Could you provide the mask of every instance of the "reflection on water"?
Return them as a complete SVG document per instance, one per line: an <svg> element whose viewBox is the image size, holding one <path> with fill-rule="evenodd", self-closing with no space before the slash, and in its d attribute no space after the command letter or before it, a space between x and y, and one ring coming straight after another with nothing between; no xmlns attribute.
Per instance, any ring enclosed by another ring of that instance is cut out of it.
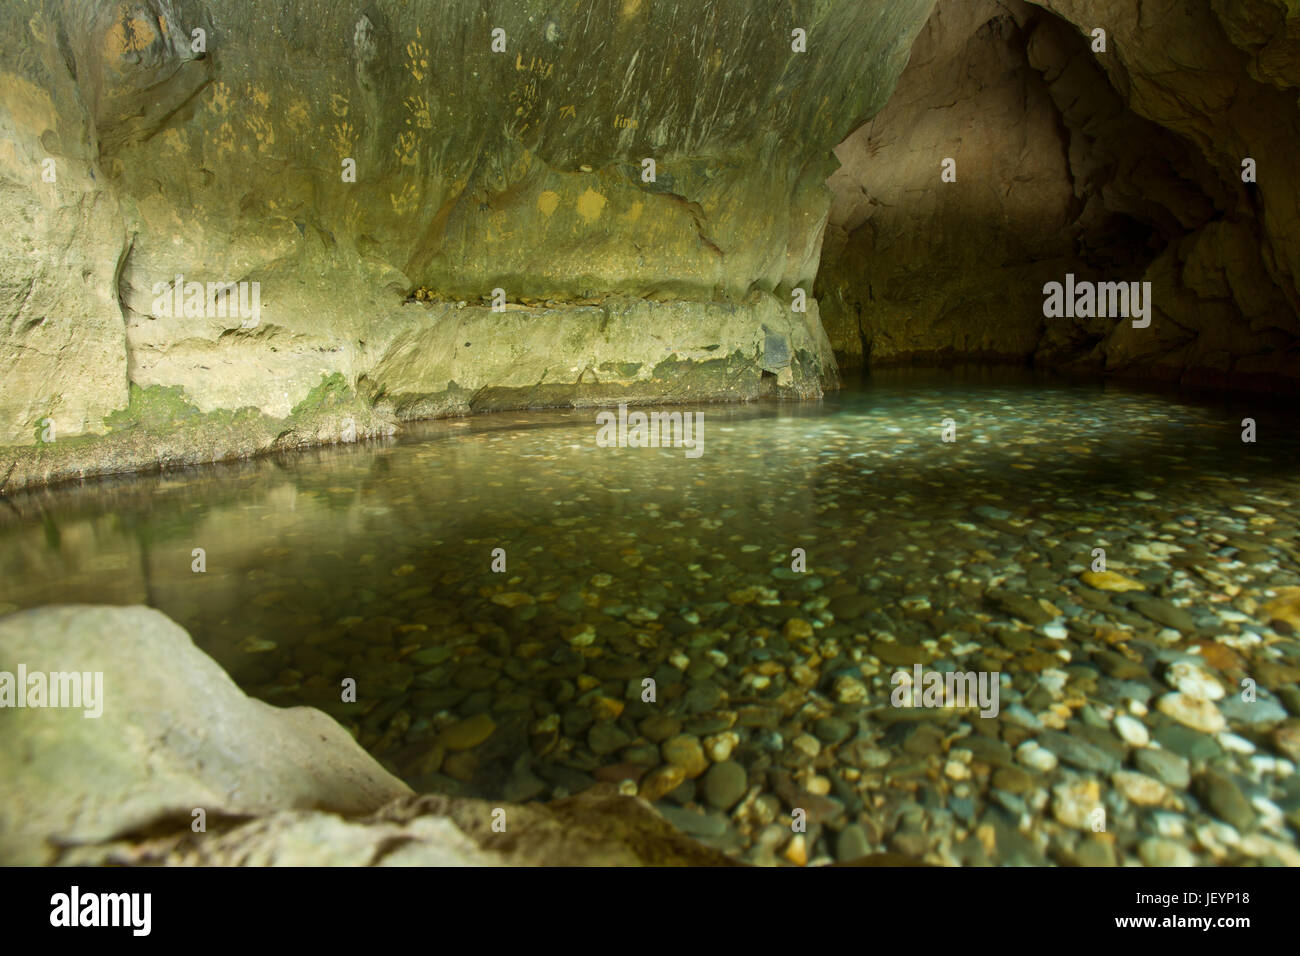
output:
<svg viewBox="0 0 1300 956"><path fill-rule="evenodd" d="M517 800L552 797L606 778L658 800L674 823L750 859L832 857L840 841L954 862L1039 862L1097 854L1147 859L1154 839L1213 863L1213 851L1194 834L1216 819L1172 769L1164 780L1143 748L1221 773L1256 805L1266 860L1291 850L1300 789L1259 754L1287 755L1273 739L1295 701L1300 655L1284 612L1260 610L1299 581L1297 435L1280 411L1260 402L1230 405L1092 386L1047 386L997 373L980 381L895 376L812 403L691 407L704 416L704 453L600 446L595 410L501 415L413 426L400 440L19 495L6 501L0 521L0 611L49 603L152 604L179 622L247 691L279 705L308 703L333 713L380 759L415 786ZM892 670L915 666L1003 673L999 717L950 710L915 716L889 706ZM1191 728L1158 703L1175 662L1190 659L1230 689L1222 709L1245 748ZM1094 776L1101 784L1115 838L1101 847L1061 807ZM1166 789L1156 804L1142 799L1069 747L1079 740ZM1099 546L1135 590L1113 591L1081 582ZM1125 711L1141 719L1155 745L1136 746L1111 728ZM1266 711L1230 706L1241 675L1258 681ZM796 848L787 821L790 806L812 807L810 832ZM1241 442L1241 418L1255 417L1260 440ZM357 703L340 701L341 680L357 680ZM656 702L642 701L645 678L655 680ZM940 440L945 418L956 427L956 442ZM1168 815L1187 816L1177 837Z"/></svg>

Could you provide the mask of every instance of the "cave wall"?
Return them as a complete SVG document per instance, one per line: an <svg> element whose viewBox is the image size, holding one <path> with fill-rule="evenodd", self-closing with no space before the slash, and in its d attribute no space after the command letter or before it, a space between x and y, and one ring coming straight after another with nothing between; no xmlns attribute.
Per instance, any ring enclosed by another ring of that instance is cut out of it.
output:
<svg viewBox="0 0 1300 956"><path fill-rule="evenodd" d="M1081 3L976 0L940 3L918 39L911 62L887 108L836 148L843 166L829 180L835 194L817 290L831 344L844 367L995 358L1055 367L1231 387L1295 389L1300 378L1300 321L1297 317L1297 186L1288 166L1300 143L1300 117L1295 94L1300 21L1278 0ZM1147 329L1116 318L1044 318L1043 285L1069 273L1084 281L1151 281L1153 312ZM941 160L956 159L957 182L941 182ZM1258 182L1242 182L1242 160L1257 163ZM1096 27L1106 30L1106 52L1092 50Z"/></svg>
<svg viewBox="0 0 1300 956"><path fill-rule="evenodd" d="M807 397L836 382L835 364L811 292L828 211L832 147L884 105L935 0L718 0L594 0L590 3L294 0L269 5L258 0L14 0L0 7L0 307L0 465L41 478L93 465L94 450L54 452L41 424L53 420L56 438L114 433L141 420L137 399L164 391L198 418L249 408L270 444L292 431L296 441L329 440L339 421L298 427L266 425L301 414L326 383L340 382L363 433L381 432L403 418L526 405L751 398L773 389ZM214 283L259 283L257 316L220 314ZM178 275L205 288L170 316L169 286ZM233 442L208 435L204 456L221 457ZM807 312L791 310L792 288L809 290ZM806 31L807 53L792 50L794 28ZM505 291L504 312L488 306L494 288ZM63 455L53 472L32 455ZM657 163L654 182L642 179L645 158ZM492 50L494 29L504 30L504 53Z"/></svg>
<svg viewBox="0 0 1300 956"><path fill-rule="evenodd" d="M1032 353L1042 332L1040 286L1073 253L1068 228L1073 218L1074 199L1060 126L1044 83L1026 61L1022 25L995 0L972 0L940 4L918 39L910 63L887 107L835 150L843 165L829 180L834 196L818 294L827 331L845 367L862 366L864 353L876 364L944 356L948 351L978 358ZM956 160L957 182L940 183L941 159Z"/></svg>

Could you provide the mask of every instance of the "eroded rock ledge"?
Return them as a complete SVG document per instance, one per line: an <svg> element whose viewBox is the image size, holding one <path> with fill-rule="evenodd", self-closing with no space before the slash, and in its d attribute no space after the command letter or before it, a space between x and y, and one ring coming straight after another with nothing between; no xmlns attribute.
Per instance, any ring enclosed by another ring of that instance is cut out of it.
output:
<svg viewBox="0 0 1300 956"><path fill-rule="evenodd" d="M491 5L447 0L389 3L168 0L31 0L0 10L0 196L0 362L0 475L4 488L159 463L233 457L297 443L389 432L401 419L496 407L744 399L768 392L813 396L836 381L835 363L811 296L807 312L791 311L792 289L813 287L829 203L830 148L884 105L934 0L714 3L602 0L563 9L532 0ZM237 438L209 420L199 432L152 427L131 392L161 389L199 416L244 416ZM311 396L337 376L356 407L339 416L317 414ZM223 310L216 286L258 283L256 316ZM138 437L55 450L48 444L130 428ZM554 307L493 312L484 304L497 288L510 304L553 301ZM792 30L805 30L810 54L792 50ZM438 303L407 302L416 289L429 289ZM504 30L504 53L492 50L495 29Z"/></svg>

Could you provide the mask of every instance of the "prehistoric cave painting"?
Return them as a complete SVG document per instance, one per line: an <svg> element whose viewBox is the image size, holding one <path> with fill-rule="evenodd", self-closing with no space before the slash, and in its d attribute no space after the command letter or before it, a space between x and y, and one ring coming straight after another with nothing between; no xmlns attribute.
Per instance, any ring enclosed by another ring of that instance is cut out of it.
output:
<svg viewBox="0 0 1300 956"><path fill-rule="evenodd" d="M309 108L307 102L300 98L296 98L291 104L286 113L286 118L290 127L295 133L300 134L306 130L309 119Z"/></svg>
<svg viewBox="0 0 1300 956"><path fill-rule="evenodd" d="M427 48L423 45L421 29L417 25L415 38L406 44L405 50L408 70L417 82L422 82L427 74L429 64Z"/></svg>
<svg viewBox="0 0 1300 956"><path fill-rule="evenodd" d="M607 202L606 197L593 189L589 188L578 197L576 207L579 215L587 225L591 225L599 219Z"/></svg>
<svg viewBox="0 0 1300 956"><path fill-rule="evenodd" d="M407 130L399 133L394 148L394 152L402 166L412 166L416 164L416 137L414 132Z"/></svg>
<svg viewBox="0 0 1300 956"><path fill-rule="evenodd" d="M209 100L211 108L217 113L224 115L228 113L230 104L231 91L228 85L221 81L216 81L210 88Z"/></svg>
<svg viewBox="0 0 1300 956"><path fill-rule="evenodd" d="M341 158L351 155L356 139L356 129L347 121L334 124L332 141L336 154Z"/></svg>
<svg viewBox="0 0 1300 956"><path fill-rule="evenodd" d="M213 139L216 150L219 156L234 152L236 147L236 138L233 125L229 122L223 122L217 129Z"/></svg>
<svg viewBox="0 0 1300 956"><path fill-rule="evenodd" d="M408 125L412 125L420 129L431 130L433 126L429 107L426 99L422 96L414 95L406 97L403 104L409 114L403 121Z"/></svg>
<svg viewBox="0 0 1300 956"><path fill-rule="evenodd" d="M269 114L270 96L261 88L250 83L246 89L244 103L249 104L245 124L256 146L258 153L265 153L273 147L276 141L274 125ZM249 151L245 145L245 152Z"/></svg>
<svg viewBox="0 0 1300 956"><path fill-rule="evenodd" d="M392 208L397 215L406 215L413 211L418 205L418 191L412 183L406 182L398 194L389 193Z"/></svg>

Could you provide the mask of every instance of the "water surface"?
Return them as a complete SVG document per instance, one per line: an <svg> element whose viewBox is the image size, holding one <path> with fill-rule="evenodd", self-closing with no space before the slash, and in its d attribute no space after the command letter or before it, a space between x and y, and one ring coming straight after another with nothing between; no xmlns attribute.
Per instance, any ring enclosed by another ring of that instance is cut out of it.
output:
<svg viewBox="0 0 1300 956"><path fill-rule="evenodd" d="M1255 399L1226 401L993 373L885 376L814 403L702 406L704 451L598 447L596 410L508 414L414 425L400 439L16 495L0 508L0 611L52 603L150 604L172 617L250 693L279 705L308 703L333 713L381 760L414 786L507 799L548 799L605 779L657 798L682 766L689 779L660 803L676 824L756 861L831 858L839 840L949 862L1092 861L1088 853L1123 860L1183 849L1200 862L1234 861L1246 851L1203 827L1228 825L1172 771L1159 804L1135 803L1136 787L1052 736L1082 739L1129 771L1159 781L1140 749L1172 752L1195 772L1219 772L1255 806L1256 858L1287 863L1300 794L1275 735L1300 671L1300 650L1286 623L1259 610L1300 581L1296 501L1300 499L1300 437L1283 407ZM914 665L1002 672L1001 714L992 720L953 710L922 715L889 707L891 672ZM1241 744L1189 728L1156 707L1178 660L1192 661L1230 690L1250 675L1272 710L1221 706ZM1116 840L1105 846L1070 822L1069 796L1095 780ZM1096 548L1143 592L1109 592L1081 583ZM1154 744L1137 748L1112 728L1118 714L1138 714ZM790 843L788 809L817 805L802 847ZM1245 416L1257 419L1258 442L1240 440ZM339 700L344 678L357 680L357 703ZM1020 745L1042 739L1056 766ZM657 702L641 701L644 678L656 681ZM504 549L505 573L493 572L494 549ZM941 440L949 418L957 440ZM792 570L801 548L807 571Z"/></svg>

